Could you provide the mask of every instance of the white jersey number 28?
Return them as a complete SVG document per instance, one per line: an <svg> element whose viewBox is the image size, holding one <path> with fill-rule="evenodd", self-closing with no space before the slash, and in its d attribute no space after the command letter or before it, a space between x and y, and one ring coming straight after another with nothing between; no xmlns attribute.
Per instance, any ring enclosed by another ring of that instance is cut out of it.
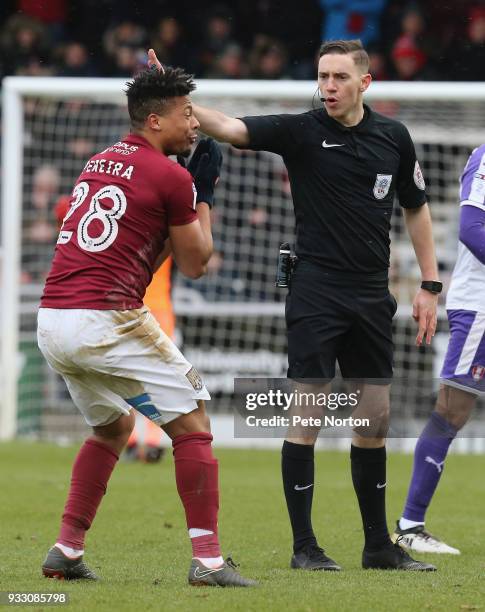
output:
<svg viewBox="0 0 485 612"><path fill-rule="evenodd" d="M117 220L121 218L126 211L127 203L126 196L120 188L111 184L100 189L92 196L88 210L79 221L77 232L78 245L84 250L91 252L98 252L107 249L116 239L118 232L118 225ZM89 184L81 181L75 188L73 192L74 199L69 210L64 219L63 225L80 205L85 201L89 194ZM90 236L89 228L94 220L99 220L103 226L101 234L94 237ZM66 244L71 239L73 232L61 229L57 243ZM101 208L100 199L110 199L114 205L109 209Z"/></svg>

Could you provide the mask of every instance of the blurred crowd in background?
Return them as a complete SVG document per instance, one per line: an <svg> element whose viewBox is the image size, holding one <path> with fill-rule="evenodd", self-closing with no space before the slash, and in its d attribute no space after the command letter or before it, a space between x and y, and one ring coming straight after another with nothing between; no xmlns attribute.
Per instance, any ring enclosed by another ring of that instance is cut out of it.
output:
<svg viewBox="0 0 485 612"><path fill-rule="evenodd" d="M153 46L163 63L184 67L197 76L206 78L299 79L315 79L316 57L321 40L361 38L371 55L371 71L377 80L450 80L485 81L485 0L345 0L234 0L226 2L174 0L2 0L0 7L0 75L40 75L128 77L146 63L146 49Z"/></svg>
<svg viewBox="0 0 485 612"><path fill-rule="evenodd" d="M360 38L370 53L372 74L376 80L426 80L485 81L485 0L422 0L414 3L407 0L235 0L223 2L178 0L4 0L0 1L0 75L130 77L146 63L146 49L153 47L164 64L182 66L200 78L315 79L318 50L322 40ZM207 278L196 287L210 299L282 299L273 286L273 262L280 240L292 238L291 196L286 171L273 157L225 148L225 173L231 180L221 182L214 219L216 249ZM127 127L124 108L72 100L64 102L29 99L25 101L24 160L24 242L27 246L22 253L22 283L42 283L49 266L58 230L55 210L66 201L82 165L94 152L117 140ZM452 159L465 159L467 150L451 151L438 149L432 153L423 151L424 167L433 201L455 200L456 193L444 193L441 184L431 173L427 158L457 180L459 169L446 166ZM240 258L236 250L244 242L249 256Z"/></svg>

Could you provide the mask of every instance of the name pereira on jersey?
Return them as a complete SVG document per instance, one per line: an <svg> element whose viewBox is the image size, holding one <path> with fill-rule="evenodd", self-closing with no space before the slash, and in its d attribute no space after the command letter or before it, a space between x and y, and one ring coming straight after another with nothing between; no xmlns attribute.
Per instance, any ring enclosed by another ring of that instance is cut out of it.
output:
<svg viewBox="0 0 485 612"><path fill-rule="evenodd" d="M83 170L83 173L91 173L91 172L110 175L131 180L134 170L134 166L121 162L116 162L112 160L108 160L101 158L97 159L92 159L88 161Z"/></svg>

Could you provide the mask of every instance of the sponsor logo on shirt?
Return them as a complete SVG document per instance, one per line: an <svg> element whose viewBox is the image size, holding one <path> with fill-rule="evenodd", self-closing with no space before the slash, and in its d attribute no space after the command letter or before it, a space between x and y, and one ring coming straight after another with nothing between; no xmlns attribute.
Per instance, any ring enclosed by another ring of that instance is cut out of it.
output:
<svg viewBox="0 0 485 612"><path fill-rule="evenodd" d="M373 190L374 195L376 199L380 200L386 197L389 191L392 181L392 175L377 174L375 184Z"/></svg>
<svg viewBox="0 0 485 612"><path fill-rule="evenodd" d="M137 151L139 147L134 145L130 145L124 142L118 142L106 149L102 153L112 152L117 153L123 155L129 155Z"/></svg>

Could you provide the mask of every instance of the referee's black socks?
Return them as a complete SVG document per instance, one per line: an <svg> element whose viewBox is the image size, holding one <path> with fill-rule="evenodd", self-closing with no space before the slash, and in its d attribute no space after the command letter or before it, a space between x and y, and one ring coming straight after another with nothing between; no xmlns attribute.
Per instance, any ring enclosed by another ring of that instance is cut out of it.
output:
<svg viewBox="0 0 485 612"><path fill-rule="evenodd" d="M293 535L293 546L295 554L301 551L308 545L318 545L312 528L311 517L314 483L314 446L297 444L285 440L282 449L282 473L284 489Z"/></svg>
<svg viewBox="0 0 485 612"><path fill-rule="evenodd" d="M390 544L390 540L387 526L385 504L386 476L386 447L374 448L362 448L352 445L350 454L351 460L351 471L353 484L358 500L362 519L365 538L365 548L369 551L376 551Z"/></svg>

